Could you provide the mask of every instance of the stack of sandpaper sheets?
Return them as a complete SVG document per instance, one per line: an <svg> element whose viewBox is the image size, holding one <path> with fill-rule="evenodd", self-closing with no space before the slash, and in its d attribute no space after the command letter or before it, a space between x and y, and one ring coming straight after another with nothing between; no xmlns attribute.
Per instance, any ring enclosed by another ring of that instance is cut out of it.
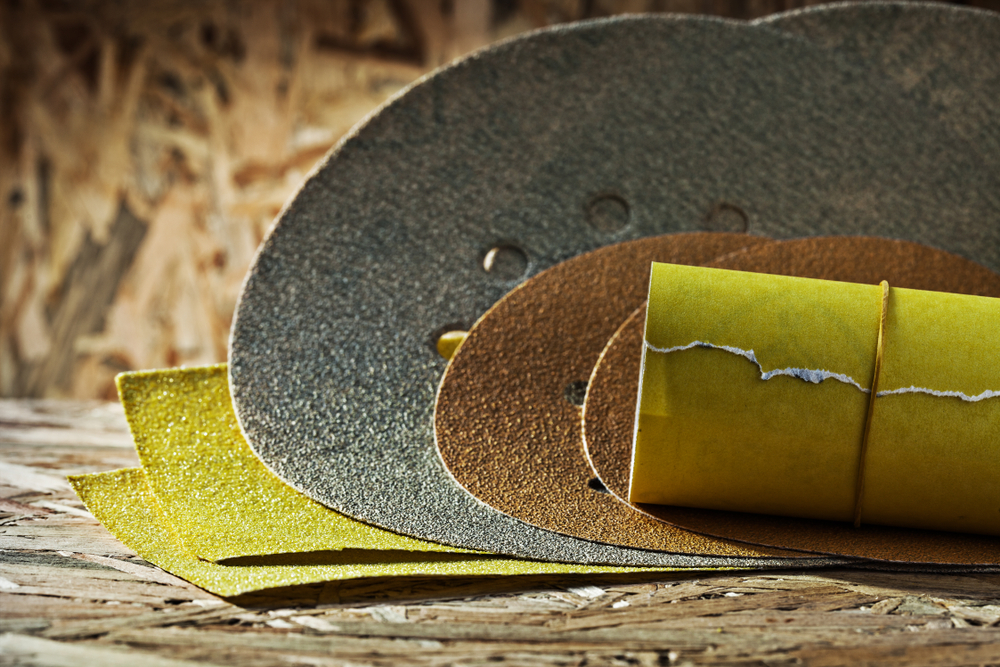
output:
<svg viewBox="0 0 1000 667"><path fill-rule="evenodd" d="M231 406L224 365L219 366L126 374L119 378L120 392L142 467L70 478L75 489L91 511L116 536L150 562L218 595L229 596L261 589L352 578L403 575L485 575L623 571L622 568L551 563L506 558L407 537L359 522L326 508L285 484L259 461L241 435Z"/></svg>
<svg viewBox="0 0 1000 667"><path fill-rule="evenodd" d="M752 24L691 17L630 17L561 27L505 42L423 80L353 130L283 211L250 270L234 320L229 365L124 374L118 386L143 468L72 478L75 490L108 529L148 561L220 595L347 578L417 575L493 575L847 566L945 571L1000 568L1000 539L980 536L627 503L646 294L652 261L1000 297L1000 19L991 13L914 3L849 4L783 14Z"/></svg>

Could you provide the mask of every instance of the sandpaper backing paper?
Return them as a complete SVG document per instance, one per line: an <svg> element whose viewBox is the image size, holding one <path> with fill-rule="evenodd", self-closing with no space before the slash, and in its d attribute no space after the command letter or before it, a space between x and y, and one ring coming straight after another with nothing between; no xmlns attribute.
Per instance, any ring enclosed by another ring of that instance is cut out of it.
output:
<svg viewBox="0 0 1000 667"><path fill-rule="evenodd" d="M1000 456L1000 368L991 362L999 345L1000 299L903 288L654 263L650 282L630 494L634 502L729 510L1000 536Z"/></svg>

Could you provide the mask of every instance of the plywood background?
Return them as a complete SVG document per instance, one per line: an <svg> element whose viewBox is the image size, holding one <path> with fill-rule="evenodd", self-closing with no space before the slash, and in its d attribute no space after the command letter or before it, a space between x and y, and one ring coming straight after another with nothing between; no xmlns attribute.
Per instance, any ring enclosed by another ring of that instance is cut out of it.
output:
<svg viewBox="0 0 1000 667"><path fill-rule="evenodd" d="M113 376L124 370L224 361L227 336L241 280L272 219L318 159L361 118L394 93L434 67L498 39L554 23L636 11L701 12L746 19L818 2L807 0L257 0L0 1L0 396L114 398Z"/></svg>

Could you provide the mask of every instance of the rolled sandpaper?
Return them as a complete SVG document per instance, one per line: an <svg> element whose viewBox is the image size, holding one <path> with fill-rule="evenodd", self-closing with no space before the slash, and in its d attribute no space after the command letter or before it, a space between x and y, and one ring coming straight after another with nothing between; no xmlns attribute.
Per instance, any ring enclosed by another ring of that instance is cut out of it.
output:
<svg viewBox="0 0 1000 667"><path fill-rule="evenodd" d="M630 493L631 501L844 521L853 520L859 503L858 480L864 481L859 513L864 523L1000 535L1000 370L995 363L1000 300L889 287L885 322L882 371L878 379L865 457L861 457L883 300L881 287L657 264L651 278Z"/></svg>

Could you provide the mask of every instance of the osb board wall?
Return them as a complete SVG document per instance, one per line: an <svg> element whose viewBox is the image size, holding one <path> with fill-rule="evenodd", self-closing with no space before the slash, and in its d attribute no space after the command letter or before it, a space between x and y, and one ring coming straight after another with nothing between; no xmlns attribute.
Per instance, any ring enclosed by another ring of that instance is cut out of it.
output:
<svg viewBox="0 0 1000 667"><path fill-rule="evenodd" d="M231 0L0 1L0 396L114 398L113 376L122 370L224 361L228 332L242 278L272 219L320 157L373 108L432 68L498 39L543 25L625 12L648 11L704 12L745 19L816 2L802 0Z"/></svg>

